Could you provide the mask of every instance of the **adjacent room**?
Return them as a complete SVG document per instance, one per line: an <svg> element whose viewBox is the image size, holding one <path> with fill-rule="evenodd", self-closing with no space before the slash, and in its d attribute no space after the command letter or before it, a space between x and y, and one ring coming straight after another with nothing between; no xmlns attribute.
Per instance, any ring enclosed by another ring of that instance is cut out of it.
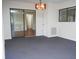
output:
<svg viewBox="0 0 79 59"><path fill-rule="evenodd" d="M3 38L5 42L5 59L76 59L76 0L3 0L2 3L2 8L3 24Z"/></svg>

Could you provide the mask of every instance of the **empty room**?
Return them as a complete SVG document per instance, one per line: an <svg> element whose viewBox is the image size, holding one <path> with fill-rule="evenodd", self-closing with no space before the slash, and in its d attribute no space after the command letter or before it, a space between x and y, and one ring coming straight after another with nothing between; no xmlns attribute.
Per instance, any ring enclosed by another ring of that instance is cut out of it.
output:
<svg viewBox="0 0 79 59"><path fill-rule="evenodd" d="M5 42L4 46L5 48L5 59L76 59L76 0L2 0L2 10L3 26L3 38Z"/></svg>

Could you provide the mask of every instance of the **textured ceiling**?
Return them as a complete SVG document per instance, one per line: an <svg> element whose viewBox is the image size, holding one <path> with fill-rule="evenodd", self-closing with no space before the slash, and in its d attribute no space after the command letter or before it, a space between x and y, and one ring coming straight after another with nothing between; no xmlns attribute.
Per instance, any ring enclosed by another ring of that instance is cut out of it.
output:
<svg viewBox="0 0 79 59"><path fill-rule="evenodd" d="M42 0L42 2L49 2L56 3L68 1L66 0ZM10 1L16 1L27 2L31 2L29 3L33 2L36 3L34 2L39 2L39 0L7 0Z"/></svg>

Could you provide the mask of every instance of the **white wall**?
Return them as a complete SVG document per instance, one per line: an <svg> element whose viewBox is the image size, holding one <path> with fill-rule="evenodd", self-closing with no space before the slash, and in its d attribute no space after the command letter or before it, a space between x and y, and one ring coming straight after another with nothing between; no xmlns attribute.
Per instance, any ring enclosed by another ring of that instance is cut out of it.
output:
<svg viewBox="0 0 79 59"><path fill-rule="evenodd" d="M47 16L45 20L46 20L44 28L45 27L44 29L45 29L46 32L45 33L46 36L48 36L48 37L54 37L54 36L58 36L63 38L65 38L70 40L73 40L76 41L76 25L75 22L58 22L59 19L59 9L68 8L68 7L76 6L76 1L75 0L71 0L71 1L66 1L62 3L48 3L48 6L47 6L47 11L46 11L47 13L46 13ZM56 28L56 34L55 34L54 35L51 33L51 30L52 28ZM47 20L46 19L47 19ZM46 26L46 27L45 26Z"/></svg>
<svg viewBox="0 0 79 59"><path fill-rule="evenodd" d="M8 2L3 0L3 6L2 7L3 11L2 9L3 19L3 39L10 39L11 37L11 32L10 25L9 14L9 10L7 6L8 6L7 3Z"/></svg>
<svg viewBox="0 0 79 59"><path fill-rule="evenodd" d="M57 27L57 34L60 38L61 37L65 38L76 41L76 22L58 22ZM76 6L76 1L74 0L70 0L72 1L66 1L68 2L61 3L58 5L58 9L66 8L69 7Z"/></svg>
<svg viewBox="0 0 79 59"><path fill-rule="evenodd" d="M75 31L76 27L75 29L76 25L75 27L75 22L58 22L58 18L59 14L58 12L60 8L61 10L63 8L75 6L75 1L71 0L73 1L69 1L62 3L47 3L47 9L43 11L36 11L36 34L37 36L42 35L50 37L57 36L69 39L73 40L77 39L74 37L76 37L76 33L75 35L76 29ZM11 39L11 32L10 21L9 8L15 8L26 9L30 9L34 10L35 8L33 3L27 3L23 2L11 1L7 2L9 1L4 1L3 6L3 17L4 31L3 36L4 34L4 39ZM52 34L51 31L52 28L56 28L56 34Z"/></svg>
<svg viewBox="0 0 79 59"><path fill-rule="evenodd" d="M35 8L33 3L29 3L21 2L13 1L9 1L3 0L3 38L6 39L11 39L11 31L10 18L10 12L9 8L13 8L26 9L30 9L34 10ZM42 21L43 19L43 15L42 17L43 13L41 12L40 14L40 11L36 11L36 34L37 36L42 35L43 35L43 25L42 27L43 23Z"/></svg>
<svg viewBox="0 0 79 59"><path fill-rule="evenodd" d="M47 26L46 24L47 28L46 26L47 30L46 33L47 31L46 35L49 37L57 36L57 33L55 34L52 33L52 28L56 28L58 17L58 15L57 4L52 3L48 3L47 12Z"/></svg>

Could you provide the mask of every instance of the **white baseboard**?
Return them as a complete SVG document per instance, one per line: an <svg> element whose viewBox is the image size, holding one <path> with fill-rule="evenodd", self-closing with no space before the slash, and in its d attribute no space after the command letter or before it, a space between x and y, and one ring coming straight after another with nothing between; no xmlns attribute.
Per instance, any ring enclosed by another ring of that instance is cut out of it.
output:
<svg viewBox="0 0 79 59"><path fill-rule="evenodd" d="M76 39L72 38L63 37L61 36L57 36L63 38L74 41L76 41Z"/></svg>
<svg viewBox="0 0 79 59"><path fill-rule="evenodd" d="M76 39L74 38L69 38L56 35L52 35L48 36L45 36L49 38L52 37L59 37L64 38L69 40L76 41Z"/></svg>
<svg viewBox="0 0 79 59"><path fill-rule="evenodd" d="M50 37L56 37L58 35L51 35L49 36L45 36L49 38Z"/></svg>
<svg viewBox="0 0 79 59"><path fill-rule="evenodd" d="M6 40L12 40L10 39L3 39Z"/></svg>

